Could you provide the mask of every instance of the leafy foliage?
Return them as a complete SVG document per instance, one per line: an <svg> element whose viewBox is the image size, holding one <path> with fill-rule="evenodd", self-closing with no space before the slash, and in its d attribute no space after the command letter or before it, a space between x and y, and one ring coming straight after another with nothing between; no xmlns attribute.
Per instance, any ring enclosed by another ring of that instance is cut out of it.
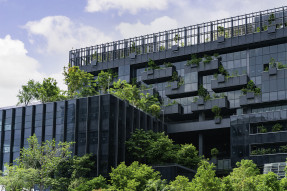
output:
<svg viewBox="0 0 287 191"><path fill-rule="evenodd" d="M196 168L198 164L202 159L201 155L200 157L197 150L195 146L191 144L183 144L185 145L181 145L179 150L178 150L176 155L177 157L177 163L189 168L194 169Z"/></svg>
<svg viewBox="0 0 287 191"><path fill-rule="evenodd" d="M194 54L191 55L191 60L188 60L186 65L189 66L194 64L198 66L199 66L199 65L202 60L202 58L196 58L198 57Z"/></svg>
<svg viewBox="0 0 287 191"><path fill-rule="evenodd" d="M107 183L106 177L105 179L104 177L100 175L101 176L96 177L91 180L88 181L81 184L77 187L75 189L71 189L71 191L91 191L95 189L108 189L109 187Z"/></svg>
<svg viewBox="0 0 287 191"><path fill-rule="evenodd" d="M213 169L215 166L207 161L206 160L202 160L198 167L197 172L194 178L191 183L191 190L202 191L209 191L220 190L221 184L220 179L216 177L215 172Z"/></svg>
<svg viewBox="0 0 287 191"><path fill-rule="evenodd" d="M27 84L28 85L22 85L22 88L23 89L19 90L19 92L17 96L19 101L18 100L18 104L24 104L25 106L29 104L29 103L35 99L38 85L39 85L38 82L33 81L35 80L29 80Z"/></svg>
<svg viewBox="0 0 287 191"><path fill-rule="evenodd" d="M115 73L111 70L110 70L106 72L102 71L99 73L95 81L97 88L101 90L103 94L107 93L107 91L110 85L112 85L111 83L113 79L117 77L117 74Z"/></svg>
<svg viewBox="0 0 287 191"><path fill-rule="evenodd" d="M151 70L160 69L160 65L159 67L153 60L149 59L148 63L148 67L147 70Z"/></svg>
<svg viewBox="0 0 287 191"><path fill-rule="evenodd" d="M78 66L74 66L69 68L64 67L64 72L63 72L65 83L68 87L68 93L67 91L68 97L69 98L74 98L90 96L97 95L98 93L95 88L96 86L95 80L93 75L82 70L80 70Z"/></svg>
<svg viewBox="0 0 287 191"><path fill-rule="evenodd" d="M247 87L246 88L242 88L241 90L244 96L245 95L248 93L246 92L254 92L255 94L259 94L261 93L261 89L256 87L253 81L251 80L247 83Z"/></svg>
<svg viewBox="0 0 287 191"><path fill-rule="evenodd" d="M140 164L139 162L135 161L129 166L125 166L127 165L123 162L116 168L112 168L112 172L110 174L111 181L112 186L111 188L115 190L136 190L140 191L145 189L147 182L151 180L159 180L160 178L159 172L155 172L152 168L144 164Z"/></svg>
<svg viewBox="0 0 287 191"><path fill-rule="evenodd" d="M212 109L213 114L214 112L215 117L222 117L220 115L221 111L221 110L222 109L217 106L213 106Z"/></svg>
<svg viewBox="0 0 287 191"><path fill-rule="evenodd" d="M215 157L216 156L220 153L219 152L217 148L212 148L211 151L211 156Z"/></svg>

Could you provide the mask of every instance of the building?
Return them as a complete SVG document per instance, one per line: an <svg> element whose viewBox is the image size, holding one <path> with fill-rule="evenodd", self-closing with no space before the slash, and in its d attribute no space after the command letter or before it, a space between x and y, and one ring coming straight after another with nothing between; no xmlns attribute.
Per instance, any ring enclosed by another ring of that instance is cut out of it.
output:
<svg viewBox="0 0 287 191"><path fill-rule="evenodd" d="M165 120L168 124L167 132L176 143L194 143L202 154L210 158L210 149L215 148L219 149L218 160L218 169L228 169L241 159L253 159L261 168L265 164L286 161L287 153L286 147L287 143L287 72L286 68L287 60L287 7L272 9L199 24L167 31L137 37L70 51L69 56L69 61L72 66L77 66L86 71L96 75L102 70L110 69L118 73L119 79L130 82L137 81L151 88L152 92L157 91L164 101L163 114ZM221 107L220 117L216 117L212 111L213 106ZM208 90L210 97L197 96L203 94L201 85ZM150 60L154 61L158 69L147 68ZM251 84L250 79L254 82L255 86ZM245 87L244 93L240 90ZM191 58L192 54L197 56Z"/></svg>
<svg viewBox="0 0 287 191"><path fill-rule="evenodd" d="M111 95L100 95L91 97L42 104L32 105L24 107L16 107L8 109L0 109L0 149L0 158L1 170L4 170L4 163L13 163L13 160L19 157L21 148L28 146L27 138L35 133L40 141L51 140L53 137L57 142L62 141L75 142L72 149L74 155L82 156L87 153L94 153L97 157L97 175L101 174L106 176L112 167L116 167L121 162L126 160L125 150L125 142L136 128L140 128L146 130L152 130L156 132L161 131L165 128L161 121L137 109L125 102Z"/></svg>

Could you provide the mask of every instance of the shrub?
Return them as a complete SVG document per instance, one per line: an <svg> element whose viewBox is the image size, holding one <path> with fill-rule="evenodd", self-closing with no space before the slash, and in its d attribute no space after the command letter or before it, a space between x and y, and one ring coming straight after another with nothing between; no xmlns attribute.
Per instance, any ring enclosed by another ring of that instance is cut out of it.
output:
<svg viewBox="0 0 287 191"><path fill-rule="evenodd" d="M276 132L282 130L282 125L278 123L276 123L276 124L272 126L272 132Z"/></svg>
<svg viewBox="0 0 287 191"><path fill-rule="evenodd" d="M216 148L212 148L211 151L211 155L212 157L216 157L219 153L218 149Z"/></svg>
<svg viewBox="0 0 287 191"><path fill-rule="evenodd" d="M215 118L217 117L221 117L220 114L221 110L222 109L217 106L213 106L212 109L213 114L214 112Z"/></svg>

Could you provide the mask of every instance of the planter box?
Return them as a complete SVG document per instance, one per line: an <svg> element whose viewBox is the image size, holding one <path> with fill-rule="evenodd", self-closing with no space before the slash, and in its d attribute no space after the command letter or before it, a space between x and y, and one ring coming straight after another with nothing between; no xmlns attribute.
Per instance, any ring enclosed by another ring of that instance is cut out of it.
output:
<svg viewBox="0 0 287 191"><path fill-rule="evenodd" d="M246 106L256 104L262 103L262 96L260 95L254 95L254 92L247 92L247 95L244 95L240 96L240 105L242 106Z"/></svg>
<svg viewBox="0 0 287 191"><path fill-rule="evenodd" d="M136 53L134 52L132 53L130 53L129 56L131 59L135 59L136 57Z"/></svg>
<svg viewBox="0 0 287 191"><path fill-rule="evenodd" d="M253 99L255 96L254 92L247 92L246 97L248 99Z"/></svg>
<svg viewBox="0 0 287 191"><path fill-rule="evenodd" d="M191 86L184 84L179 87L178 86L178 82L172 82L170 86L171 87L166 87L165 92L166 96L172 99L179 98L188 97L192 96L197 95L197 88L195 89L191 89Z"/></svg>
<svg viewBox="0 0 287 191"><path fill-rule="evenodd" d="M209 63L205 63L201 62L198 67L198 72L204 74L212 74L218 70L220 64L220 60L218 59L214 59L216 60L213 60Z"/></svg>
<svg viewBox="0 0 287 191"><path fill-rule="evenodd" d="M183 106L182 108L181 104L175 104L173 105L167 106L164 108L164 112L161 114L166 115L182 115L183 113Z"/></svg>
<svg viewBox="0 0 287 191"><path fill-rule="evenodd" d="M204 99L201 97L199 97L197 103L199 105L204 105Z"/></svg>
<svg viewBox="0 0 287 191"><path fill-rule="evenodd" d="M249 79L247 75L243 75L229 78L225 80L223 80L224 78L224 76L222 75L218 75L218 78L213 80L211 80L211 89L215 92L217 93L222 92L228 91L239 90L246 86L247 82L248 84ZM222 77L223 79L221 79Z"/></svg>
<svg viewBox="0 0 287 191"><path fill-rule="evenodd" d="M176 71L175 67L169 67L167 68L163 68L154 70L150 70L143 72L142 73L142 81L146 83L147 84L158 83L168 81L172 79L172 73Z"/></svg>
<svg viewBox="0 0 287 191"><path fill-rule="evenodd" d="M179 50L179 46L177 45L173 45L171 48L173 52L178 51Z"/></svg>
<svg viewBox="0 0 287 191"><path fill-rule="evenodd" d="M225 41L225 37L224 36L220 36L219 38L218 36L217 42L219 43L223 43Z"/></svg>
<svg viewBox="0 0 287 191"><path fill-rule="evenodd" d="M221 117L215 117L214 121L216 125L217 124L220 124L221 122Z"/></svg>
<svg viewBox="0 0 287 191"><path fill-rule="evenodd" d="M213 106L218 106L220 108L224 108L228 109L229 107L229 102L227 98L228 97L223 97L225 98L221 98L210 100L205 101L204 104L201 104L202 102L199 98L198 101L194 103L193 103L190 105L191 109L192 112L196 112L200 111L211 110Z"/></svg>
<svg viewBox="0 0 287 191"><path fill-rule="evenodd" d="M268 73L269 71L269 75L276 75L277 73L277 68L275 67L270 67Z"/></svg>
<svg viewBox="0 0 287 191"><path fill-rule="evenodd" d="M268 26L268 33L275 33L276 31L276 26L274 25L272 26Z"/></svg>
<svg viewBox="0 0 287 191"><path fill-rule="evenodd" d="M225 81L225 76L221 74L219 74L217 78L217 82L220 83L226 82Z"/></svg>

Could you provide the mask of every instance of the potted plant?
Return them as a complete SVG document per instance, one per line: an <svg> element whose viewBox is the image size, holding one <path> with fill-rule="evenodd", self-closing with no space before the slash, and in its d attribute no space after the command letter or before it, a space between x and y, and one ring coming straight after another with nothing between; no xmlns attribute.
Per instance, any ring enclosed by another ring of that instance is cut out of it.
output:
<svg viewBox="0 0 287 191"><path fill-rule="evenodd" d="M216 124L220 124L221 122L222 117L220 116L221 108L220 108L217 106L213 106L212 108L212 112L213 112L215 116L214 115L214 120Z"/></svg>
<svg viewBox="0 0 287 191"><path fill-rule="evenodd" d="M212 148L210 152L211 152L211 162L215 164L217 164L217 155L219 154L219 150L216 148Z"/></svg>

